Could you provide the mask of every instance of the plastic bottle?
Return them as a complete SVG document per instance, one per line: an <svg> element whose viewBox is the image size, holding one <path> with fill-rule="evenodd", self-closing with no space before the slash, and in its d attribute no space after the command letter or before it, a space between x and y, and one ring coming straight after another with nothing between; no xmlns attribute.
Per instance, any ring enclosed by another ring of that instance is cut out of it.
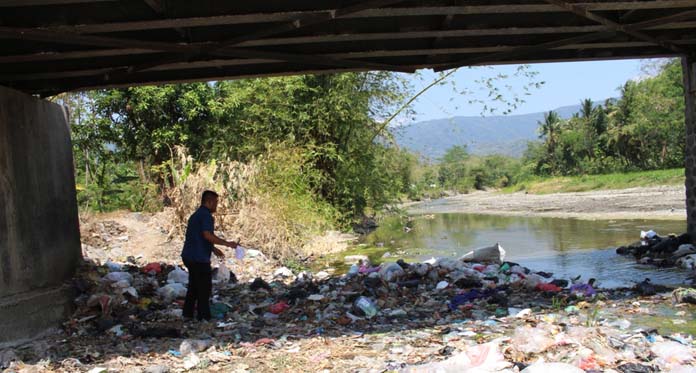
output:
<svg viewBox="0 0 696 373"><path fill-rule="evenodd" d="M368 297L360 296L355 302L355 306L363 312L368 318L372 318L376 315L378 311L376 306Z"/></svg>

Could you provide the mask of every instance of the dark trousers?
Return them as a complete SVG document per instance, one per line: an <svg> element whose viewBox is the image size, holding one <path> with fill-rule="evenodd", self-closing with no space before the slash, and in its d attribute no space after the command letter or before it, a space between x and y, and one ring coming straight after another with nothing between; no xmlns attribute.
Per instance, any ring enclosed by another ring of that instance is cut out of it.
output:
<svg viewBox="0 0 696 373"><path fill-rule="evenodd" d="M210 263L199 263L184 259L184 263L188 270L189 274L189 282L183 312L183 316L187 318L193 318L195 307L197 310L197 316L198 320L211 320L210 299L212 288L212 272Z"/></svg>

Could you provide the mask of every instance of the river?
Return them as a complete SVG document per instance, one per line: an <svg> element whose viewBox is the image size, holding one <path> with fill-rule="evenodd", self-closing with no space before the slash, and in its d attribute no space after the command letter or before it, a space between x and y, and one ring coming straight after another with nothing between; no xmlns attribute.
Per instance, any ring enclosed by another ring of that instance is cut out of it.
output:
<svg viewBox="0 0 696 373"><path fill-rule="evenodd" d="M637 264L633 257L623 257L615 254L615 247L637 241L641 230L653 229L661 235L672 233L678 234L685 231L685 221L663 220L588 220L540 217L504 216L463 213L435 213L424 215L411 215L407 217L391 217L382 221L378 229L364 238L361 245L347 254L367 254L373 262L391 261L401 258L412 261L445 256L458 257L473 249L499 243L506 249L506 259L538 271L552 272L555 278L569 278L581 275L583 279L596 278L603 288L630 286L648 277L655 283L670 285L682 285L688 276L687 271L675 268L659 269L652 266Z"/></svg>

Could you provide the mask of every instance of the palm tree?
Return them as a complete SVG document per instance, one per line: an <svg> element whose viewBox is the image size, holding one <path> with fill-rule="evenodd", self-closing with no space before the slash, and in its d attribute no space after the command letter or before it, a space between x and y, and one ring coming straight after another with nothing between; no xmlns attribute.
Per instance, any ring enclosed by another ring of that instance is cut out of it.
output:
<svg viewBox="0 0 696 373"><path fill-rule="evenodd" d="M581 112L581 117L585 119L589 119L592 117L593 111L593 105L592 100L588 98L581 101L581 107L580 114Z"/></svg>
<svg viewBox="0 0 696 373"><path fill-rule="evenodd" d="M540 138L546 138L547 143L550 145L555 145L558 134L560 128L561 120L558 114L554 111L550 111L544 114L544 122L538 121L539 127Z"/></svg>

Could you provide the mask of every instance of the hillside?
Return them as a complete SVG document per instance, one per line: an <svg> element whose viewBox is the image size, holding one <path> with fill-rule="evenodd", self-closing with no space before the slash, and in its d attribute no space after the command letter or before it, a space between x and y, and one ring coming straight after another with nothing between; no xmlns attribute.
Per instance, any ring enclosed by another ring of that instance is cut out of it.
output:
<svg viewBox="0 0 696 373"><path fill-rule="evenodd" d="M526 148L527 142L538 139L537 126L539 121L543 120L543 112L529 114L485 117L477 116L448 118L419 122L398 128L395 135L396 141L399 145L421 155L426 158L434 160L442 156L447 149L455 145L466 145L471 153L479 155L494 154L502 154L517 157L521 156ZM554 109L563 118L568 118L579 111L580 105L573 105Z"/></svg>

